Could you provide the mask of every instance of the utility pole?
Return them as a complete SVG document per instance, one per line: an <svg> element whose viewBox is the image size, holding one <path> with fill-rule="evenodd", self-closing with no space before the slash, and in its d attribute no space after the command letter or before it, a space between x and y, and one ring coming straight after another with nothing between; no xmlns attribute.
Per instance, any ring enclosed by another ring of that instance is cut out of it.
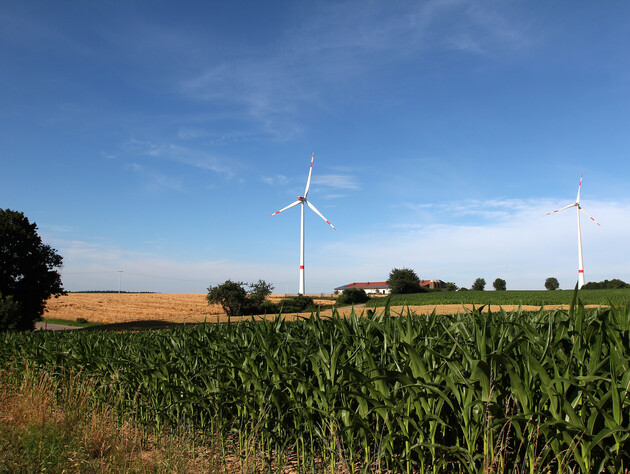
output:
<svg viewBox="0 0 630 474"><path fill-rule="evenodd" d="M122 275L123 271L118 271L119 275L119 282L118 289L118 293L121 293L121 285Z"/></svg>

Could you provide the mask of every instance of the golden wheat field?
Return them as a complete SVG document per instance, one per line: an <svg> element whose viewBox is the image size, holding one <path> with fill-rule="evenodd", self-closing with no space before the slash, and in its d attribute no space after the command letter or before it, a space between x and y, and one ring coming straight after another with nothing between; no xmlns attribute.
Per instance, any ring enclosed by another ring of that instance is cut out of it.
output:
<svg viewBox="0 0 630 474"><path fill-rule="evenodd" d="M115 323L125 323L135 321L150 321L157 320L178 323L188 323L226 321L227 317L219 305L207 305L206 294L132 293L71 293L67 295L50 299L47 303L47 310L43 317L71 320L83 318L90 322ZM409 310L417 314L429 314L434 310L439 314L452 314L466 312L462 305L449 304L434 306L436 305L409 306ZM407 307L392 307L392 313L406 313ZM539 310L537 306L522 306L523 311ZM350 314L351 308L340 309L340 314L346 316ZM507 305L502 308L510 312L518 307L514 305ZM317 304L330 304L329 300L314 299ZM321 316L330 316L332 312L330 309L321 311ZM276 303L283 295L272 295L270 299ZM289 319L295 319L295 313L284 315ZM499 310L499 306L485 307L494 311ZM562 307L560 306L546 306L548 310ZM364 310L360 306L356 311L360 313ZM466 305L468 310L473 305ZM309 316L307 312L301 316Z"/></svg>
<svg viewBox="0 0 630 474"><path fill-rule="evenodd" d="M136 293L71 293L57 298L52 298L48 300L44 317L50 318L72 320L83 318L89 322L122 323L134 321L142 321L159 320L180 323L213 322L227 320L227 316L220 305L208 305L205 294ZM271 295L270 300L277 301L283 297L279 295ZM315 298L315 302L319 304L331 303L329 300L319 300Z"/></svg>

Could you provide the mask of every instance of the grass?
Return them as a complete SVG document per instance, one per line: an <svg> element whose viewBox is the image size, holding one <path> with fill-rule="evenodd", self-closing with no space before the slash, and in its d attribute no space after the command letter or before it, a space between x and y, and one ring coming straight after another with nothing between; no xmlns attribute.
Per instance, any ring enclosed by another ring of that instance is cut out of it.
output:
<svg viewBox="0 0 630 474"><path fill-rule="evenodd" d="M94 383L84 378L76 378L71 381L55 379L46 372L27 370L23 372L0 371L0 472L99 472L103 473L126 472L151 473L156 472L212 472L218 465L217 455L213 457L208 451L194 451L194 445L185 437L160 437L150 433L127 421L121 421L116 413L110 409L95 406L93 399Z"/></svg>
<svg viewBox="0 0 630 474"><path fill-rule="evenodd" d="M402 306L433 305L454 304L497 305L501 306L514 305L530 305L534 306L553 305L571 305L574 290L535 291L517 290L509 290L507 291L465 291L449 292L443 291L398 295L382 298L374 298L367 303L367 307ZM630 304L630 289L598 289L596 290L582 290L578 292L578 297L583 305L605 305L612 304L618 306Z"/></svg>
<svg viewBox="0 0 630 474"><path fill-rule="evenodd" d="M60 325L72 327L88 327L101 326L105 324L101 323L77 322L79 321L56 318L48 318L44 317L41 321L43 323Z"/></svg>

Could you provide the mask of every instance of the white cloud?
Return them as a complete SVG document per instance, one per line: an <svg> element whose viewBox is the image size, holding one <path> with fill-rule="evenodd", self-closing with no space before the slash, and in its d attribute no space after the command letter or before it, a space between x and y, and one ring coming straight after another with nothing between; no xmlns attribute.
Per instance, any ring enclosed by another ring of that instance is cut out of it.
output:
<svg viewBox="0 0 630 474"><path fill-rule="evenodd" d="M329 245L325 252L329 260L338 264L340 268L335 273L342 279L344 274L348 281L385 279L390 269L399 266L413 267L422 278L437 278L454 281L460 285L469 286L476 277L482 276L489 282L500 276L508 281L508 289L541 289L546 277L556 275L564 288L572 288L577 280L577 244L575 214L573 210L567 210L565 215L545 216L549 209L547 201L511 201L483 201L469 207L461 206L459 213L479 216L479 223L458 224L457 218L445 224L413 225L403 222L377 233L352 237L349 241ZM624 251L630 231L630 203L605 203L591 201L588 208L604 223L600 229L585 219L581 221L586 277L589 282L615 277L630 281L630 255ZM483 210L493 206L501 209L496 216ZM455 206L442 205L446 211Z"/></svg>

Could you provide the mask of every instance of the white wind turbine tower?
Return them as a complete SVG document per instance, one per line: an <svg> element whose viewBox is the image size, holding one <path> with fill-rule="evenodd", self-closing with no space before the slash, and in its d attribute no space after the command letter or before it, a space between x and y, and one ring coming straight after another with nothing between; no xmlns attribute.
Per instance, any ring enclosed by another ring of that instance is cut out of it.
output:
<svg viewBox="0 0 630 474"><path fill-rule="evenodd" d="M299 294L303 295L305 292L305 281L304 258L305 227L304 224L304 207L305 203L309 207L328 224L335 230L337 230L318 210L312 203L307 200L307 196L309 191L314 158L314 154L313 152L311 159L308 177L306 187L304 192L304 196L298 196L296 201L280 210L270 215L270 217L297 205L301 203L301 216L300 239L300 271Z"/></svg>
<svg viewBox="0 0 630 474"><path fill-rule="evenodd" d="M546 213L549 215L572 207L576 207L577 217L577 225L578 247L578 287L581 288L585 284L582 248L581 234L580 219L580 211L583 213L598 226L600 226L600 224L583 210L580 205L580 194L583 174L581 175L578 190L577 197L575 203L566 206L552 212Z"/></svg>

